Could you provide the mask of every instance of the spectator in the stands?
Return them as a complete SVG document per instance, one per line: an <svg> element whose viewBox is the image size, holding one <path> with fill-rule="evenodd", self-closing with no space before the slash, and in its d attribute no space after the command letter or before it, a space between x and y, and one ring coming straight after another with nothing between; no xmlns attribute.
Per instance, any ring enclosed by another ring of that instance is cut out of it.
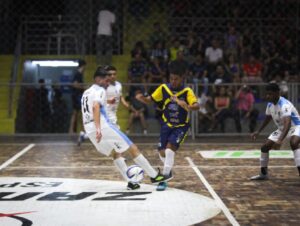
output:
<svg viewBox="0 0 300 226"><path fill-rule="evenodd" d="M170 60L172 61L176 59L177 57L177 53L178 51L182 51L183 53L184 49L184 46L182 46L178 37L174 37L171 43L170 50L169 48L170 52Z"/></svg>
<svg viewBox="0 0 300 226"><path fill-rule="evenodd" d="M212 126L209 130L210 131L216 129L220 124L221 132L225 132L225 120L230 117L234 119L237 132L241 132L239 131L238 122L239 118L238 116L238 112L232 108L232 95L230 91L229 86L228 88L224 86L218 86L218 88L216 92L216 95L213 100L215 111L213 115L214 120Z"/></svg>
<svg viewBox="0 0 300 226"><path fill-rule="evenodd" d="M167 68L168 66L164 59L163 59L159 57L154 57L150 62L148 66L148 71L147 69L148 75L148 83L165 83L167 80Z"/></svg>
<svg viewBox="0 0 300 226"><path fill-rule="evenodd" d="M292 56L290 63L285 65L284 72L284 77L287 77L289 82L298 82L300 81L299 76L299 69L300 71L299 65L297 61L297 56Z"/></svg>
<svg viewBox="0 0 300 226"><path fill-rule="evenodd" d="M148 55L147 50L144 46L144 43L141 41L137 41L139 42L136 42L134 47L131 51L131 57L134 58L136 54L140 54L143 59L143 60L147 60L148 59Z"/></svg>
<svg viewBox="0 0 300 226"><path fill-rule="evenodd" d="M192 82L196 84L204 78L207 78L208 75L207 66L201 54L197 54L195 60L189 67L188 78L188 82Z"/></svg>
<svg viewBox="0 0 300 226"><path fill-rule="evenodd" d="M228 83L232 82L232 80L224 68L220 63L218 66L217 64L215 71L209 76L209 80L210 82L216 84L214 85L218 85L224 83Z"/></svg>
<svg viewBox="0 0 300 226"><path fill-rule="evenodd" d="M166 62L168 61L169 57L169 53L167 49L165 47L164 43L161 41L156 41L154 45L150 51L150 60L152 60L156 58L158 58L162 59Z"/></svg>
<svg viewBox="0 0 300 226"><path fill-rule="evenodd" d="M240 66L238 62L236 62L236 59L234 55L230 54L228 57L228 61L226 62L225 67L226 70L229 74L232 79L232 82L237 83L241 82L240 81Z"/></svg>
<svg viewBox="0 0 300 226"><path fill-rule="evenodd" d="M142 58L141 54L137 53L136 53L133 59L130 63L128 70L128 82L131 83L141 83L143 86L143 90L145 93L146 89L146 75L147 65L146 61ZM136 85L130 87L129 95L132 96L137 88L141 89L140 85Z"/></svg>
<svg viewBox="0 0 300 226"><path fill-rule="evenodd" d="M238 132L242 132L241 121L242 119L246 119L249 120L249 132L254 132L257 124L257 120L259 113L259 111L254 107L255 99L250 87L246 85L244 85L240 87L240 89L236 92L235 96L236 102L236 108L238 111L238 117L237 124Z"/></svg>
<svg viewBox="0 0 300 226"><path fill-rule="evenodd" d="M237 33L234 25L230 24L229 23L227 33L225 33L224 38L224 48L226 55L227 56L232 55L235 57L237 57L237 53L239 44L239 37Z"/></svg>
<svg viewBox="0 0 300 226"><path fill-rule="evenodd" d="M153 32L150 34L149 39L149 45L150 47L154 46L154 44L158 41L159 41L163 43L166 41L166 35L164 31L163 31L159 22L155 22L153 25Z"/></svg>
<svg viewBox="0 0 300 226"><path fill-rule="evenodd" d="M248 62L243 64L243 75L242 82L247 83L254 83L261 82L263 81L262 76L262 71L263 67L261 63L252 55L249 58Z"/></svg>
<svg viewBox="0 0 300 226"><path fill-rule="evenodd" d="M48 100L48 91L46 87L45 86L45 80L43 79L39 79L39 89L36 90L35 101L37 111L37 125L38 131L36 132L50 132L51 113L50 108L50 104Z"/></svg>
<svg viewBox="0 0 300 226"><path fill-rule="evenodd" d="M130 113L127 127L126 132L128 135L130 132L130 130L134 120L137 119L139 119L142 127L143 129L143 134L146 135L147 133L147 125L145 115L147 110L147 106L141 102L136 99L135 97L137 93L141 92L141 91L137 89L132 97L130 97L130 99L129 104L130 102L129 109L130 109L129 111Z"/></svg>
<svg viewBox="0 0 300 226"><path fill-rule="evenodd" d="M99 11L99 13L97 19L98 24L97 29L96 45L97 59L97 63L100 64L110 64L112 59L113 49L113 41L112 37L113 33L113 25L114 25L116 21L116 17L114 13L111 11L113 11L112 7L109 3L106 8Z"/></svg>
<svg viewBox="0 0 300 226"><path fill-rule="evenodd" d="M205 55L206 61L208 65L209 69L208 68L209 73L214 70L217 64L222 63L223 59L223 51L219 46L219 42L217 39L213 39L211 43L211 46L207 47L205 51Z"/></svg>
<svg viewBox="0 0 300 226"><path fill-rule="evenodd" d="M173 65L176 65L176 69L177 67L180 73L178 74L181 74L186 80L188 73L188 69L189 65L187 61L186 61L184 57L184 53L183 50L179 50L177 53L177 58L173 61L170 62L169 67L170 68L172 68Z"/></svg>

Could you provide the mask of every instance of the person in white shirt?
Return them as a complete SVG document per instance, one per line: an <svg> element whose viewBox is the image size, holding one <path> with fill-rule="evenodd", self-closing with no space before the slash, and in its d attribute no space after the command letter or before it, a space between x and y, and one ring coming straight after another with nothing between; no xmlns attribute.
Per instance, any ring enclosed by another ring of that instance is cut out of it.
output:
<svg viewBox="0 0 300 226"><path fill-rule="evenodd" d="M134 162L142 168L150 177L152 183L160 183L169 179L162 175L153 168L148 161L139 150L137 146L123 133L119 129L109 122L107 114L107 104L106 89L109 83L109 79L108 72L102 67L98 67L94 75L94 83L91 87L84 91L81 101L82 107L82 118L86 134L97 150L99 152L107 156L111 156L115 165L118 169L123 177L128 183L127 188L132 190L140 188L140 185L130 181L126 175L127 167L125 160L122 156L122 153L128 151Z"/></svg>
<svg viewBox="0 0 300 226"><path fill-rule="evenodd" d="M280 146L285 138L290 138L290 146L293 151L295 163L298 169L299 175L300 177L300 149L299 145L300 141L300 118L299 114L293 104L288 100L280 95L280 87L275 83L269 83L266 88L266 98L269 102L266 109L266 117L264 121L259 130L251 134L252 139L255 140L259 134L268 124L272 118L278 129L270 134L266 142L262 145L261 150L261 155L260 159L261 171L259 175L251 177L251 180L264 180L269 178L268 173L269 151L276 146Z"/></svg>
<svg viewBox="0 0 300 226"><path fill-rule="evenodd" d="M105 66L105 68L108 72L110 79L110 83L106 90L107 100L107 109L108 117L111 123L120 128L120 127L117 123L117 112L120 101L126 108L129 108L129 104L127 103L125 99L122 95L122 84L116 80L117 78L117 71L115 67L110 65L109 66Z"/></svg>
<svg viewBox="0 0 300 226"><path fill-rule="evenodd" d="M109 9L104 9L99 12L97 19L98 23L97 30L96 44L97 58L97 63L102 65L111 63L112 54L113 48L112 44L113 42L112 38L113 30L113 25L116 21L116 17L114 13Z"/></svg>

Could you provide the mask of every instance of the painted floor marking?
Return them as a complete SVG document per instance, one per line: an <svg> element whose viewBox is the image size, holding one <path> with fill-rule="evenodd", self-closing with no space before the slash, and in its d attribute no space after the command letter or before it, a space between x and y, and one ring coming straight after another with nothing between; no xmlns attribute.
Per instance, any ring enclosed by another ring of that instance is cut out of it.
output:
<svg viewBox="0 0 300 226"><path fill-rule="evenodd" d="M4 169L6 167L12 163L17 159L28 151L36 145L34 144L29 144L28 146L23 149L11 158L9 159L1 165L0 166L0 170Z"/></svg>
<svg viewBox="0 0 300 226"><path fill-rule="evenodd" d="M100 166L10 166L6 168L9 169L13 169L11 170L18 169L104 169L109 168L107 169L114 168L116 167L114 165L108 166L98 165ZM217 169L236 168L241 168L245 169L246 168L257 168L260 166L258 165L247 166L245 165L213 165L207 166L209 165L204 165L202 166L198 166L199 168L204 169ZM271 168L295 168L295 166L289 165L272 165L268 167ZM179 165L172 167L175 169L186 169L191 167L189 166L177 166ZM156 165L158 166L153 166L154 168L161 167L161 166Z"/></svg>
<svg viewBox="0 0 300 226"><path fill-rule="evenodd" d="M254 149L250 150L202 150L197 152L204 158L219 159L249 159L253 158L256 159L260 158L261 151L257 149ZM293 153L291 150L276 150L268 152L270 153L270 158L280 158L289 159L294 158Z"/></svg>
<svg viewBox="0 0 300 226"><path fill-rule="evenodd" d="M200 179L212 196L216 202L219 208L221 208L223 212L229 221L233 226L239 226L239 224L230 212L229 210L218 195L217 194L205 178L198 168L194 163L190 157L185 157L185 158L189 163L190 167L193 169Z"/></svg>

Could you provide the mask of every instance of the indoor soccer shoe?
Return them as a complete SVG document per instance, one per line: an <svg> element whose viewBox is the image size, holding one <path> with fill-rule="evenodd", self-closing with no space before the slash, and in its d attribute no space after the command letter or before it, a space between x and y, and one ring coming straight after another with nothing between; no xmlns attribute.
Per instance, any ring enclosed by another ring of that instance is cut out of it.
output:
<svg viewBox="0 0 300 226"><path fill-rule="evenodd" d="M81 144L84 140L85 133L82 131L81 131L78 138L77 145L80 146L81 146Z"/></svg>
<svg viewBox="0 0 300 226"><path fill-rule="evenodd" d="M136 190L140 188L140 185L136 183L128 182L127 189L128 190Z"/></svg>
<svg viewBox="0 0 300 226"><path fill-rule="evenodd" d="M251 180L268 180L269 179L268 175L260 174L255 176L254 176L249 179Z"/></svg>
<svg viewBox="0 0 300 226"><path fill-rule="evenodd" d="M160 182L157 187L156 190L159 191L164 191L167 187L168 186L167 182L163 181L165 182Z"/></svg>

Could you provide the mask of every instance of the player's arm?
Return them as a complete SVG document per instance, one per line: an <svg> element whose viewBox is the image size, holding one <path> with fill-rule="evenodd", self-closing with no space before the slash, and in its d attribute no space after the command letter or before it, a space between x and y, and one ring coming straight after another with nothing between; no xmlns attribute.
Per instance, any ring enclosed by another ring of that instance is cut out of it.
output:
<svg viewBox="0 0 300 226"><path fill-rule="evenodd" d="M99 144L100 141L102 136L101 132L100 115L100 103L96 101L93 104L93 118L96 128L96 140Z"/></svg>
<svg viewBox="0 0 300 226"><path fill-rule="evenodd" d="M287 116L283 118L283 129L281 134L277 142L275 143L281 144L284 139L288 133L291 127L291 117L289 116Z"/></svg>
<svg viewBox="0 0 300 226"><path fill-rule="evenodd" d="M127 102L123 96L120 97L121 102L123 105L124 106L127 108L131 107L130 106L128 102Z"/></svg>
<svg viewBox="0 0 300 226"><path fill-rule="evenodd" d="M269 123L272 119L272 116L270 115L266 115L266 116L262 124L258 130L251 134L251 138L254 140L256 140L257 137L260 133Z"/></svg>
<svg viewBox="0 0 300 226"><path fill-rule="evenodd" d="M151 96L145 96L141 93L138 93L135 98L139 101L143 103L148 104L152 103L152 99Z"/></svg>

